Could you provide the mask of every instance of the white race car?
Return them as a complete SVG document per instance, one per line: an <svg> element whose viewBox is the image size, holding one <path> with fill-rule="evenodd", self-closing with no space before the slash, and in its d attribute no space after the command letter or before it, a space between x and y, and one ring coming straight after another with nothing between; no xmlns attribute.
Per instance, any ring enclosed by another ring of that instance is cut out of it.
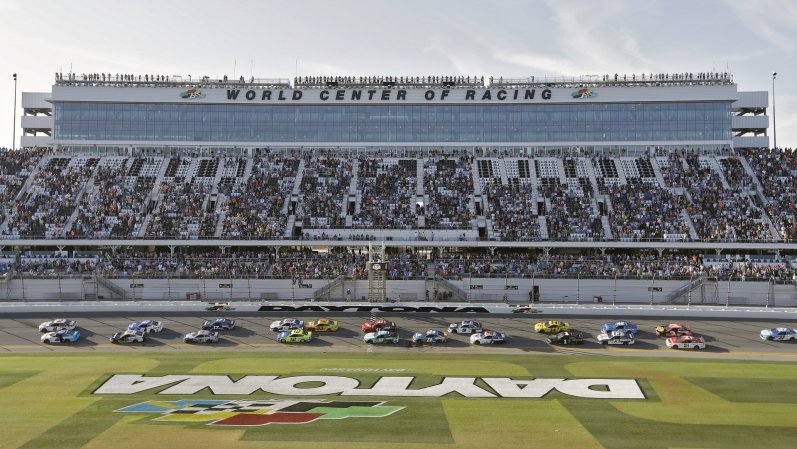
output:
<svg viewBox="0 0 797 449"><path fill-rule="evenodd" d="M760 337L765 340L776 341L797 341L797 331L790 328L783 327L781 328L767 329L760 331Z"/></svg>
<svg viewBox="0 0 797 449"><path fill-rule="evenodd" d="M470 343L476 345L498 344L502 344L506 343L507 338L505 334L499 332L488 330L476 333L470 336Z"/></svg>
<svg viewBox="0 0 797 449"><path fill-rule="evenodd" d="M118 332L111 336L109 339L111 343L144 343L146 338L143 330L137 330L129 329L123 332Z"/></svg>
<svg viewBox="0 0 797 449"><path fill-rule="evenodd" d="M705 341L703 337L691 336L682 336L678 337L671 337L666 340L666 345L668 348L679 349L706 349Z"/></svg>
<svg viewBox="0 0 797 449"><path fill-rule="evenodd" d="M598 342L602 344L619 345L630 345L635 343L635 338L634 333L624 330L616 330L608 333L601 333L596 337Z"/></svg>
<svg viewBox="0 0 797 449"><path fill-rule="evenodd" d="M392 343L397 344L400 340L398 333L394 331L382 329L375 332L371 332L364 335L364 342L370 344L379 344Z"/></svg>
<svg viewBox="0 0 797 449"><path fill-rule="evenodd" d="M74 343L78 341L80 337L80 334L78 330L58 330L60 331L48 332L41 336L41 341L44 343L53 344L70 343Z"/></svg>
<svg viewBox="0 0 797 449"><path fill-rule="evenodd" d="M143 321L131 323L128 327L129 330L139 330L143 331L147 333L155 333L159 332L163 330L163 322L159 321L151 320L143 320Z"/></svg>
<svg viewBox="0 0 797 449"><path fill-rule="evenodd" d="M482 331L482 323L471 320L464 320L459 323L453 323L449 325L448 330L449 333L455 333L470 334L477 333Z"/></svg>
<svg viewBox="0 0 797 449"><path fill-rule="evenodd" d="M219 340L219 333L214 331L205 330L201 330L184 335L184 343L217 343Z"/></svg>
<svg viewBox="0 0 797 449"><path fill-rule="evenodd" d="M75 329L76 325L76 321L72 320L62 319L55 319L40 324L38 328L40 332L52 332L62 330L71 330Z"/></svg>
<svg viewBox="0 0 797 449"><path fill-rule="evenodd" d="M276 332L287 331L291 331L297 329L304 329L304 321L291 318L286 318L286 319L275 321L270 325L270 330Z"/></svg>

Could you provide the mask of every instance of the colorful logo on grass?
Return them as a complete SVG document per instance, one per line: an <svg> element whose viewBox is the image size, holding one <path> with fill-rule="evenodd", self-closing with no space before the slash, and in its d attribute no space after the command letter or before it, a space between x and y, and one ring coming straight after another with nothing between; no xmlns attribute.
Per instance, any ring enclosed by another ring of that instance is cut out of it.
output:
<svg viewBox="0 0 797 449"><path fill-rule="evenodd" d="M571 93L571 97L579 99L589 98L593 98L597 96L597 93L592 90L593 89L586 88L582 88L578 90Z"/></svg>
<svg viewBox="0 0 797 449"><path fill-rule="evenodd" d="M130 413L159 414L153 421L206 423L213 426L262 426L272 424L302 424L327 419L362 418L379 418L388 416L404 408L397 406L387 406L381 401L334 402L323 400L191 400L179 400L177 401L149 401L136 404L116 410L114 412Z"/></svg>
<svg viewBox="0 0 797 449"><path fill-rule="evenodd" d="M187 91L180 93L180 97L183 98L191 99L198 98L203 98L207 95L203 94L200 89L196 88L191 88L193 89L188 89Z"/></svg>

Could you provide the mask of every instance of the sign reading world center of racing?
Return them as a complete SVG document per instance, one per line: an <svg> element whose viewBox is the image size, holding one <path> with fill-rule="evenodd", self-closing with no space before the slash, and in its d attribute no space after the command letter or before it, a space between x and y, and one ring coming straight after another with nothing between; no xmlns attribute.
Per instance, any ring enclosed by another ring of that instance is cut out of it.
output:
<svg viewBox="0 0 797 449"><path fill-rule="evenodd" d="M528 88L508 89L379 89L375 88L367 89L348 88L346 89L226 89L226 96L225 100L243 102L316 102L324 103L341 102L404 102L408 103L453 102L471 103L482 102L523 102L546 101L553 99L553 91L549 89ZM194 94L186 96L189 91L179 93L181 98L205 98Z"/></svg>
<svg viewBox="0 0 797 449"><path fill-rule="evenodd" d="M554 390L572 397L602 399L646 399L645 395L635 379L574 379L552 378L519 379L499 377L444 377L438 384L421 388L410 388L415 379L411 376L382 376L368 388L361 388L361 381L355 378L339 376L317 376L313 375L282 377L267 375L251 375L235 380L225 375L176 375L154 376L115 374L92 393L99 395L129 395L154 390L160 395L193 395L206 389L215 395L249 395L259 392L288 396L315 396L326 395L394 397L442 397L454 393L469 398L541 398ZM486 387L476 385L480 379Z"/></svg>

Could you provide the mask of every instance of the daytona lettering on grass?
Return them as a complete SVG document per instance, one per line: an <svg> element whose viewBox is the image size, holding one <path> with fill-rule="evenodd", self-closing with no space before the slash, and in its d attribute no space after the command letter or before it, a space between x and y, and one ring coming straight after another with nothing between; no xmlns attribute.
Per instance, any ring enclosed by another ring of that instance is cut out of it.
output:
<svg viewBox="0 0 797 449"><path fill-rule="evenodd" d="M416 378L408 376L395 377L391 376L382 377L370 388L359 388L361 381L354 378L338 376L296 376L279 378L275 376L245 376L236 381L225 375L171 375L146 377L142 375L113 375L92 394L135 394L154 389L166 388L158 393L164 395L185 395L194 394L207 388L215 395L249 395L259 391L280 395L301 396L330 395L352 396L439 397L455 393L465 397L482 398L540 398L554 390L573 397L603 399L645 399L645 396L635 379L576 379L544 378L521 380L509 378L480 378L490 389L476 385L477 377L444 377L438 385L414 389L409 387Z"/></svg>

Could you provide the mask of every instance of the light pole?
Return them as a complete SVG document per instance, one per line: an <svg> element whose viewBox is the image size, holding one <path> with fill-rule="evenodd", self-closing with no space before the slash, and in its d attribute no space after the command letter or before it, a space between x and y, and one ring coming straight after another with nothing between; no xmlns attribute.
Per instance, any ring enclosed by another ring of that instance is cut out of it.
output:
<svg viewBox="0 0 797 449"><path fill-rule="evenodd" d="M778 72L772 72L772 89L773 111L773 148L777 148L776 127L776 122L775 87L775 80Z"/></svg>
<svg viewBox="0 0 797 449"><path fill-rule="evenodd" d="M17 74L15 73L13 74L14 88L13 115L12 138L12 143L11 148L13 151L16 140L15 138L16 124L16 111L17 89Z"/></svg>

